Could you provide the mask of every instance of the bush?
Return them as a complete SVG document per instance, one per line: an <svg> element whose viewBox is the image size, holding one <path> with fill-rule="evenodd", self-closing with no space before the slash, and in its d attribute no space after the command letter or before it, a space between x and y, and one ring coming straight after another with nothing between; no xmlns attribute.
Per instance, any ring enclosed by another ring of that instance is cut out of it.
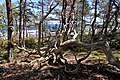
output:
<svg viewBox="0 0 120 80"><path fill-rule="evenodd" d="M115 33L110 33L107 35L109 43L111 48L116 49L120 49L120 32L113 32Z"/></svg>
<svg viewBox="0 0 120 80"><path fill-rule="evenodd" d="M19 44L19 36L13 36L13 42L17 44Z"/></svg>
<svg viewBox="0 0 120 80"><path fill-rule="evenodd" d="M36 48L37 42L35 39L31 38L27 38L25 41L25 45L27 48L31 48L32 49Z"/></svg>
<svg viewBox="0 0 120 80"><path fill-rule="evenodd" d="M111 40L110 43L110 47L116 49L120 49L120 40Z"/></svg>
<svg viewBox="0 0 120 80"><path fill-rule="evenodd" d="M3 39L0 39L0 49L7 49L7 47L8 41Z"/></svg>
<svg viewBox="0 0 120 80"><path fill-rule="evenodd" d="M73 47L69 47L66 49L68 49L75 52L87 52L88 50L87 49L74 46Z"/></svg>

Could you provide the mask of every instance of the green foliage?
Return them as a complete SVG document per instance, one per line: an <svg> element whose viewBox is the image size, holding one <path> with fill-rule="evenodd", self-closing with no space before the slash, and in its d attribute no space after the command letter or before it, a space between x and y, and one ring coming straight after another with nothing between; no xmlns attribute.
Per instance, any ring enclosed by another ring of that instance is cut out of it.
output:
<svg viewBox="0 0 120 80"><path fill-rule="evenodd" d="M0 4L0 30L3 34L4 30L2 30L6 28L6 20L7 16L6 11L6 4L4 3L2 4Z"/></svg>
<svg viewBox="0 0 120 80"><path fill-rule="evenodd" d="M94 51L92 51L91 56L95 61L97 59L106 60L106 54L105 56L104 52Z"/></svg>
<svg viewBox="0 0 120 80"><path fill-rule="evenodd" d="M1 38L0 39L0 48L3 49L7 49L7 47L8 41Z"/></svg>
<svg viewBox="0 0 120 80"><path fill-rule="evenodd" d="M7 60L8 59L7 54L8 53L4 53L3 55L3 59Z"/></svg>
<svg viewBox="0 0 120 80"><path fill-rule="evenodd" d="M15 48L13 51L13 53L19 52L19 49Z"/></svg>
<svg viewBox="0 0 120 80"><path fill-rule="evenodd" d="M14 36L13 42L17 44L19 44L19 36L14 35L13 38Z"/></svg>
<svg viewBox="0 0 120 80"><path fill-rule="evenodd" d="M27 38L25 41L25 45L27 48L31 48L32 49L36 48L37 44L37 41L33 38Z"/></svg>
<svg viewBox="0 0 120 80"><path fill-rule="evenodd" d="M111 48L120 49L120 40L111 40L110 43Z"/></svg>
<svg viewBox="0 0 120 80"><path fill-rule="evenodd" d="M67 37L68 39L68 40L73 38L73 35L72 37L69 33Z"/></svg>
<svg viewBox="0 0 120 80"><path fill-rule="evenodd" d="M89 50L86 49L74 46L72 47L68 47L69 50L76 52L87 52Z"/></svg>
<svg viewBox="0 0 120 80"><path fill-rule="evenodd" d="M7 52L5 51L1 51L0 54L0 63L3 63L7 62Z"/></svg>
<svg viewBox="0 0 120 80"><path fill-rule="evenodd" d="M110 33L106 36L109 38L107 38L109 42L111 48L118 49L120 49L120 36L119 38L120 34L119 32L113 32L115 33Z"/></svg>
<svg viewBox="0 0 120 80"><path fill-rule="evenodd" d="M97 52L101 53L105 53L104 52L103 50L97 50Z"/></svg>

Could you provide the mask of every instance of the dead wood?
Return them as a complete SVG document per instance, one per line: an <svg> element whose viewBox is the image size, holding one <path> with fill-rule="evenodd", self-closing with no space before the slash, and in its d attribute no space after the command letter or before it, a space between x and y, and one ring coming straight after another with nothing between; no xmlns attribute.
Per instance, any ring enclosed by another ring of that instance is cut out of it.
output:
<svg viewBox="0 0 120 80"><path fill-rule="evenodd" d="M41 57L38 61L37 59L37 63L36 65L34 61L33 64L33 68L39 69L41 71L51 69L57 69L61 67L64 67L64 71L69 74L74 74L78 73L78 72L80 68L80 62L84 60L89 57L89 56L91 53L91 51L99 49L102 49L105 53L107 59L110 64L115 66L120 69L120 63L119 61L113 54L108 43L109 42L101 41L94 43L88 44L81 42L80 42L75 39L72 39L68 40L64 42L61 44L60 45L57 49L48 45L48 47L45 47L41 48L41 50L47 52L46 54L48 55ZM64 55L64 50L65 50L69 47L74 47L72 46L79 47L83 48L88 49L89 52L88 53L86 56L84 56L76 61L78 63L76 67L76 69L72 70L67 69L68 67L67 68L68 63L66 59L64 58L63 53ZM22 50L29 53L29 54L33 53L33 54L37 52L35 51L31 51L27 50L24 48L22 48L13 43L11 44L15 46L20 50ZM38 66L37 68L35 67ZM49 55L48 53L49 51Z"/></svg>
<svg viewBox="0 0 120 80"><path fill-rule="evenodd" d="M61 49L64 49L62 50L66 49L71 46L75 46L83 48L90 50L102 49L105 53L107 59L110 64L115 66L119 68L120 68L120 62L113 54L110 48L109 43L104 41L100 41L95 43L88 44L81 42L76 41L78 40L72 39L70 40L68 40L64 42L64 43L60 45ZM82 60L82 59L80 60L81 62ZM84 60L84 57L83 59Z"/></svg>

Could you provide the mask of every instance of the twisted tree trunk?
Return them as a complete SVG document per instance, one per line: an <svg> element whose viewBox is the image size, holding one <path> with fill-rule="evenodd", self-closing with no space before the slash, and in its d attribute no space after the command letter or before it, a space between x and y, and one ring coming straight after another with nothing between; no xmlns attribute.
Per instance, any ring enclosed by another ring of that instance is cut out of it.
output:
<svg viewBox="0 0 120 80"><path fill-rule="evenodd" d="M105 53L107 59L110 64L115 66L119 68L120 68L120 62L113 54L111 50L108 42L103 41L95 42L97 43L88 44L81 42L76 41L78 40L72 39L70 40L68 40L64 42L61 46L62 49L65 49L71 46L75 46L80 47L91 50L102 49Z"/></svg>

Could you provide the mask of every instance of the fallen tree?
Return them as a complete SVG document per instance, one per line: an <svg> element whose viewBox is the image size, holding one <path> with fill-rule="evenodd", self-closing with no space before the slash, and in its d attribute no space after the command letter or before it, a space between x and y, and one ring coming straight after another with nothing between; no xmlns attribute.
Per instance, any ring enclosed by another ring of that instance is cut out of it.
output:
<svg viewBox="0 0 120 80"><path fill-rule="evenodd" d="M102 49L104 52L108 61L110 64L115 66L120 69L120 63L119 59L114 56L111 50L108 42L103 41L95 42L97 43L88 44L81 42L76 41L78 40L72 39L67 41L66 41L62 44L60 46L61 49L63 50L69 47L75 46L83 48L90 50L94 51L92 50ZM67 71L65 67L65 70L68 74L69 73L76 73L79 69L79 63L88 57L89 57L90 53L90 51L87 55L87 56L84 57L78 60L77 59L78 65L75 70L71 71Z"/></svg>
<svg viewBox="0 0 120 80"><path fill-rule="evenodd" d="M72 39L68 40L64 42L57 48L54 47L55 44L52 43L47 46L49 47L46 47L40 48L41 51L45 51L45 55L44 53L41 58L36 62L39 63L40 63L40 67L36 69L39 69L41 71L51 68L55 68L56 70L56 67L59 68L62 66L65 67L64 70L66 73L70 74L74 74L78 72L79 70L81 61L86 60L84 59L88 58L91 53L91 51L98 50L98 49L102 49L104 52L108 61L111 65L115 66L120 69L120 63L119 59L115 57L110 48L109 43L104 41L100 41L95 43L88 44L81 42L80 42L75 39ZM83 58L77 59L76 58L77 66L75 70L68 71L67 68L68 63L64 56L64 51L65 53L64 49L65 50L69 47L78 47L86 49L89 51L87 55L82 57ZM23 48L18 47L16 44L12 44L15 46L17 46L17 48L26 52L28 52L28 54L35 54L38 52L34 51L29 51ZM53 46L50 45L52 44ZM44 61L41 61L42 60ZM33 65L34 67L34 64Z"/></svg>

